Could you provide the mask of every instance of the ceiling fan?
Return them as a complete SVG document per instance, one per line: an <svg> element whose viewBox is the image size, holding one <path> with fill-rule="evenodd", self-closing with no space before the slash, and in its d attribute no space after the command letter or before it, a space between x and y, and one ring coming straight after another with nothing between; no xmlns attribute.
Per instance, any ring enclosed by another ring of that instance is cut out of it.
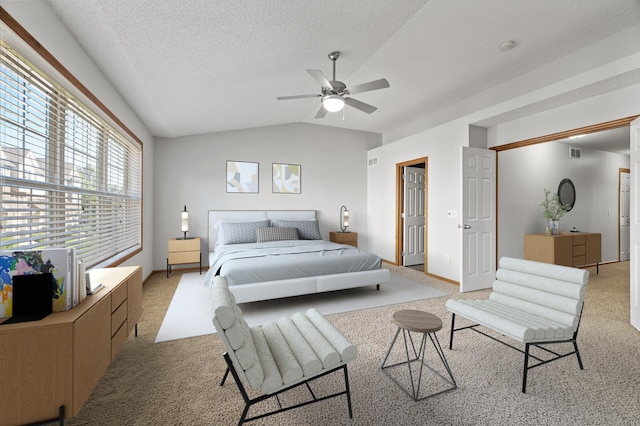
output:
<svg viewBox="0 0 640 426"><path fill-rule="evenodd" d="M314 118L323 118L327 112L336 112L342 110L345 104L369 114L373 113L378 108L350 97L348 95L381 89L391 87L385 78L352 86L348 88L343 82L336 80L335 74L336 62L340 55L340 51L334 51L328 54L329 59L333 62L333 80L329 81L320 70L309 69L305 70L321 85L321 94L315 94L284 96L277 97L278 100L283 100L307 98L321 98L322 104Z"/></svg>

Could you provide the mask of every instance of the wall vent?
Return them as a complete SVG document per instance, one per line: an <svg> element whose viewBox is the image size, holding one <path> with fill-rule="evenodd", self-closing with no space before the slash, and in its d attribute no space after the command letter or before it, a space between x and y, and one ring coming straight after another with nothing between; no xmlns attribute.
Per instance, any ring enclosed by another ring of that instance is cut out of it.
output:
<svg viewBox="0 0 640 426"><path fill-rule="evenodd" d="M571 147L569 149L569 157L571 158L575 158L579 159L581 157L581 153L580 149Z"/></svg>
<svg viewBox="0 0 640 426"><path fill-rule="evenodd" d="M368 167L377 166L378 162L378 157L373 157L368 159Z"/></svg>

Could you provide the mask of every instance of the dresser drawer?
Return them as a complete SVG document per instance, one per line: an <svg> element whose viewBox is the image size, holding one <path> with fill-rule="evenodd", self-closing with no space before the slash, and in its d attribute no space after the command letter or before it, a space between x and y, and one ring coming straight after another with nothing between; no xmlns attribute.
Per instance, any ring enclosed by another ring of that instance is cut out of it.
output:
<svg viewBox="0 0 640 426"><path fill-rule="evenodd" d="M586 243L586 239L585 235L574 235L573 238L573 245L585 245Z"/></svg>
<svg viewBox="0 0 640 426"><path fill-rule="evenodd" d="M584 256L586 253L586 245L574 245L573 248L573 256Z"/></svg>
<svg viewBox="0 0 640 426"><path fill-rule="evenodd" d="M127 323L126 318L122 325L116 332L113 336L111 340L111 358L113 359L126 340L127 338Z"/></svg>
<svg viewBox="0 0 640 426"><path fill-rule="evenodd" d="M116 333L126 321L128 312L127 301L125 300L117 309L116 311L112 313L111 318L111 331L113 337Z"/></svg>
<svg viewBox="0 0 640 426"><path fill-rule="evenodd" d="M584 256L574 256L573 261L573 266L577 267L578 266L582 266L586 264L586 257Z"/></svg>
<svg viewBox="0 0 640 426"><path fill-rule="evenodd" d="M116 288L112 292L111 304L112 302L111 309L114 313L119 307L127 298L127 284L126 282Z"/></svg>

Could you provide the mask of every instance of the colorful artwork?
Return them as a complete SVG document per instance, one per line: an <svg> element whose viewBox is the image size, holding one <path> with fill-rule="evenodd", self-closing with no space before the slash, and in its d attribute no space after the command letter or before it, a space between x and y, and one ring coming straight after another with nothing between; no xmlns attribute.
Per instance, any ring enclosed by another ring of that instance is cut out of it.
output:
<svg viewBox="0 0 640 426"><path fill-rule="evenodd" d="M258 163L251 162L227 161L227 192L252 193L259 193L259 167Z"/></svg>
<svg viewBox="0 0 640 426"><path fill-rule="evenodd" d="M294 164L287 164L273 163L272 176L272 193L278 193L301 194L301 166Z"/></svg>
<svg viewBox="0 0 640 426"><path fill-rule="evenodd" d="M0 258L0 317L12 317L13 295L12 276L21 275L43 273L52 273L54 278L52 285L52 308L53 312L66 310L71 307L71 289L72 275L68 269L72 253L71 249L47 249L39 251L16 251L8 253L1 253Z"/></svg>

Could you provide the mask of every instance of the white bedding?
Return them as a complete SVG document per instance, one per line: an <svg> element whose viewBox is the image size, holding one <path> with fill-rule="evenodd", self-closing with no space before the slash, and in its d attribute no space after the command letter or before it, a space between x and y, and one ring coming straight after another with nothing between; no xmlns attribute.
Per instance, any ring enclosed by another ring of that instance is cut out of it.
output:
<svg viewBox="0 0 640 426"><path fill-rule="evenodd" d="M290 240L264 243L253 243L222 245L218 245L215 251L210 254L209 263L211 267L206 282L214 275L221 275L225 276L229 285L233 285L291 279L314 276L366 271L380 269L381 265L381 259L375 255L348 245L337 244L321 240Z"/></svg>
<svg viewBox="0 0 640 426"><path fill-rule="evenodd" d="M226 243L228 236L226 231L221 234L219 225L223 222L251 222L268 220L272 226L279 221L317 221L317 212L313 210L210 210L208 240L210 268L204 282L210 285L214 276L218 272L226 277L237 303L243 303L339 290L388 283L390 279L389 269L383 268L381 260L378 256L349 246L335 244L310 238L306 240L289 240L266 243L257 243L257 231L254 241L241 241L237 244ZM238 254L243 247L255 244L269 244L281 252L267 255L259 250L248 253L244 257ZM217 257L226 250L219 250L223 245L234 246L224 257L230 260L220 267ZM296 226L301 239L310 235L306 226ZM265 265L259 275L249 268L258 263ZM307 252L297 254L287 253L292 247ZM237 225L231 234L236 234L245 225ZM229 272L227 268L239 270L239 276L234 272ZM231 239L248 235L243 232ZM333 262L339 267L329 267L329 262ZM324 245L324 250L318 251L319 247ZM282 227L295 225L288 223ZM224 229L230 225L222 225Z"/></svg>

